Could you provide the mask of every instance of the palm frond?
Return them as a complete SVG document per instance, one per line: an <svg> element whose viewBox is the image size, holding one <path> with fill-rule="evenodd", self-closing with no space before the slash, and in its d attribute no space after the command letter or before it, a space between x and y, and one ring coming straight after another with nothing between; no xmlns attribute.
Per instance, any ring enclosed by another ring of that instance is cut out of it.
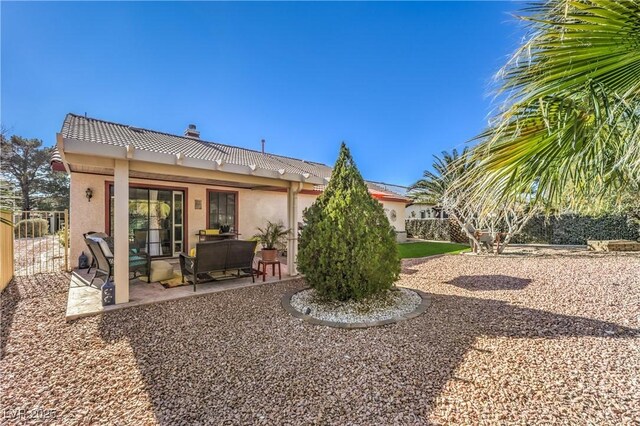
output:
<svg viewBox="0 0 640 426"><path fill-rule="evenodd" d="M476 196L488 187L501 193L503 199L531 194L532 200L551 206L566 203L568 199L574 204L593 204L608 191L613 191L640 176L640 3L633 1L584 0L538 3L528 9L529 15L522 18L529 22L532 35L500 72L501 92L509 94L501 113L496 116L487 130L478 136L479 145L474 148L472 156L478 167L465 184L474 187Z"/></svg>

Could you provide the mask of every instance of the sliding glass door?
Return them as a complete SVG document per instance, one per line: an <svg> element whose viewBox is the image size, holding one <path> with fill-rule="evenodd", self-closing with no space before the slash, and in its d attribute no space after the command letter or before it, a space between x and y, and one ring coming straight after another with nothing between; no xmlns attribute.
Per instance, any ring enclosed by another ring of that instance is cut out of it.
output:
<svg viewBox="0 0 640 426"><path fill-rule="evenodd" d="M131 249L144 250L152 256L176 256L183 248L183 238L184 192L170 189L135 187L129 187L129 240ZM113 230L113 185L110 185L110 229Z"/></svg>

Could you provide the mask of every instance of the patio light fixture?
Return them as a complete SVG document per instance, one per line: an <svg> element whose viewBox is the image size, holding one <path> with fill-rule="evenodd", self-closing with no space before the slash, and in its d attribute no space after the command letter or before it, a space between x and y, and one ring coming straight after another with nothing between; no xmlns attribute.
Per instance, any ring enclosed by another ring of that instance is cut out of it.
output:
<svg viewBox="0 0 640 426"><path fill-rule="evenodd" d="M90 201L93 196L93 192L91 188L87 188L85 192L86 198L88 199L89 203Z"/></svg>

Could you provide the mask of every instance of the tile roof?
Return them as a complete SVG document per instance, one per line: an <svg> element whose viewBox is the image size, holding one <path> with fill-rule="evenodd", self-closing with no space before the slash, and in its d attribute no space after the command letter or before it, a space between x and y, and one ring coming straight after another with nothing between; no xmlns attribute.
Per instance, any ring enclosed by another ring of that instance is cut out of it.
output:
<svg viewBox="0 0 640 426"><path fill-rule="evenodd" d="M65 119L61 131L62 137L79 140L124 147L131 146L138 150L170 154L174 155L180 153L186 157L211 161L220 160L226 163L247 166L254 165L259 168L274 171L283 170L287 173L300 174L306 173L321 178L329 178L332 169L324 164L286 157L218 143L184 136L180 136L82 116L69 113Z"/></svg>
<svg viewBox="0 0 640 426"><path fill-rule="evenodd" d="M65 118L61 131L62 137L77 140L123 147L132 146L137 150L141 150L175 155L179 153L186 157L211 161L220 160L226 163L248 166L254 165L259 168L274 171L284 170L285 173L302 174L308 173L319 178L326 179L330 177L332 169L325 164L314 162L247 149L189 137L170 134L102 120L69 113ZM393 191L384 184L372 182L366 182L371 190L378 191L388 196L405 198L401 191ZM54 163L62 160L56 149L51 159Z"/></svg>

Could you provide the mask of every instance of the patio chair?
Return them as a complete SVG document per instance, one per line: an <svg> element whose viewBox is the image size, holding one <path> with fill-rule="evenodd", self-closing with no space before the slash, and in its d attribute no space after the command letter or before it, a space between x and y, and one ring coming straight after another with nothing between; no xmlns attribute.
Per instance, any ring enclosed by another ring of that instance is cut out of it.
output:
<svg viewBox="0 0 640 426"><path fill-rule="evenodd" d="M95 237L103 238L109 245L109 238L107 234L102 232L90 231L88 232L83 234L83 238L85 238L85 239L90 236ZM87 273L91 273L91 269L96 267L96 264L95 257L92 256L92 259L89 267L87 271ZM111 251L113 251L113 245L112 240L110 246Z"/></svg>
<svg viewBox="0 0 640 426"><path fill-rule="evenodd" d="M111 255L110 249L106 254L104 250L108 250L105 244L101 246L100 238L88 236L90 237L85 238L85 242L95 262L95 271L93 276L90 281L90 286L92 286L94 281L102 277L103 283L106 283L113 275L113 265L109 258Z"/></svg>
<svg viewBox="0 0 640 426"><path fill-rule="evenodd" d="M489 230L478 230L470 223L466 223L465 228L468 233L474 236L481 246L484 246L487 251L493 252L494 238ZM475 242L471 239L469 239L470 246L473 252L477 252L482 248L476 246Z"/></svg>
<svg viewBox="0 0 640 426"><path fill-rule="evenodd" d="M151 261L149 254L142 250L135 248L129 250L129 267L130 279L140 276L145 276L149 277ZM91 269L97 267L97 260L98 256L94 253L95 247L89 246L87 239L91 239L100 245L100 241L104 241L102 253L112 265L113 263L113 254L114 249L113 244L113 238L110 237L103 233L97 232L89 232L84 234L87 245L92 256L92 262L90 267L87 272L90 273ZM134 277L130 277L132 273Z"/></svg>

